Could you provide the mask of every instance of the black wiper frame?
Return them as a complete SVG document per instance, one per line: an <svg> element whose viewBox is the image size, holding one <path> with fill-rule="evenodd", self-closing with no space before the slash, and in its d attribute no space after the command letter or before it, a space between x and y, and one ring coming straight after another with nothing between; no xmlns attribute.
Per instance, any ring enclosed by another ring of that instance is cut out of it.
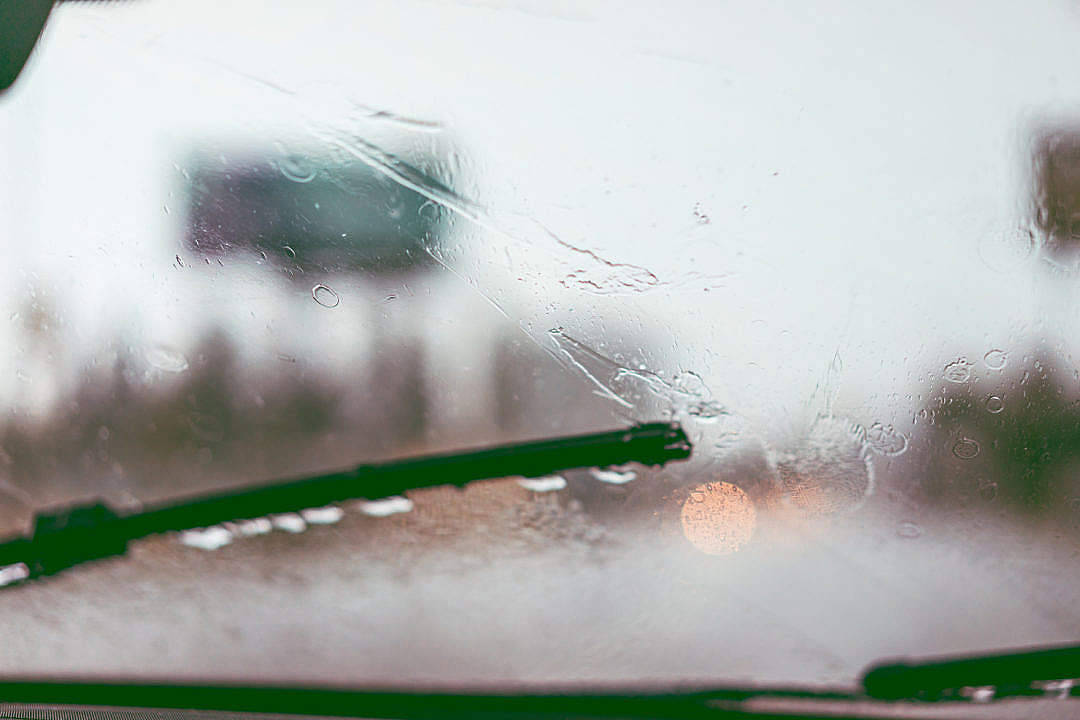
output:
<svg viewBox="0 0 1080 720"><path fill-rule="evenodd" d="M611 466L634 462L651 466L688 458L693 448L681 427L675 423L649 423L620 430L514 444L476 450L403 459L219 493L175 500L125 515L100 502L66 507L36 515L32 535L0 542L0 567L24 563L31 577L50 575L86 561L124 554L130 541L153 534L212 526L223 522L297 511L360 498L371 500L402 494L410 490L447 485L460 487L477 480L516 476L538 477L574 468Z"/></svg>
<svg viewBox="0 0 1080 720"><path fill-rule="evenodd" d="M1080 697L1080 677L1080 645L1054 647L935 659L926 661L891 661L873 665L863 677L863 688L869 697L882 700L915 700L928 701L965 700L1031 696Z"/></svg>

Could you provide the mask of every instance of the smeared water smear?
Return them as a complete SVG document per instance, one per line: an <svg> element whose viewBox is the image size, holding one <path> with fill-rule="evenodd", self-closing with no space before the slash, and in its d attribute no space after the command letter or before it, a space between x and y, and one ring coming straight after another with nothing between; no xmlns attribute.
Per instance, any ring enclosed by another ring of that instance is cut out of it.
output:
<svg viewBox="0 0 1080 720"><path fill-rule="evenodd" d="M669 382L657 373L643 368L633 369L608 358L565 333L560 327L549 331L549 337L558 351L557 358L564 361L586 377L597 389L597 394L644 415L686 419L709 424L728 414L722 405L711 397L711 392L700 376L692 371L681 371Z"/></svg>
<svg viewBox="0 0 1080 720"><path fill-rule="evenodd" d="M517 481L520 486L530 491L539 493L557 491L564 489L567 484L565 478L560 475L552 475L538 478L524 478Z"/></svg>
<svg viewBox="0 0 1080 720"><path fill-rule="evenodd" d="M536 219L520 215L497 214L480 204L454 191L438 180L391 153L368 141L356 137L355 133L322 126L311 126L308 130L315 138L355 158L395 182L454 214L473 223L506 242L508 247L526 244L543 249L564 267L562 284L595 294L641 293L663 288L671 288L673 283L663 281L654 273L646 268L605 258L594 251L576 246L560 238ZM728 274L709 275L681 273L677 286L694 285L717 286ZM437 258L446 265L444 258Z"/></svg>
<svg viewBox="0 0 1080 720"><path fill-rule="evenodd" d="M393 125L413 132L434 133L439 133L443 131L443 125L439 122L412 117L395 113L385 110L373 108L365 105L356 105L357 112L364 120L378 122Z"/></svg>
<svg viewBox="0 0 1080 720"><path fill-rule="evenodd" d="M776 467L782 490L791 505L807 516L824 516L852 510L860 506L873 491L872 470L862 432L858 425L834 416L819 416L802 437L793 442L789 449L772 453L771 460Z"/></svg>

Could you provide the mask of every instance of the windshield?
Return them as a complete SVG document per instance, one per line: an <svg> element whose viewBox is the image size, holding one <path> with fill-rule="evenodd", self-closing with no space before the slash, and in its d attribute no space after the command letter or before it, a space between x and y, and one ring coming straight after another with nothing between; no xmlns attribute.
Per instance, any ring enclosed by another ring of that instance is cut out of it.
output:
<svg viewBox="0 0 1080 720"><path fill-rule="evenodd" d="M1080 13L1075 3L787 3L427 2L137 0L57 4L21 77L0 98L0 319L0 535L26 534L33 515L54 506L100 500L121 512L202 493L395 458L677 421L694 447L691 457L661 466L630 464L432 488L152 536L132 543L127 553L0 591L0 671L364 683L723 681L849 685L879 657L957 653L1080 641L1080 317L1077 293L1080 254ZM0 581L22 579L26 568L0 569Z"/></svg>

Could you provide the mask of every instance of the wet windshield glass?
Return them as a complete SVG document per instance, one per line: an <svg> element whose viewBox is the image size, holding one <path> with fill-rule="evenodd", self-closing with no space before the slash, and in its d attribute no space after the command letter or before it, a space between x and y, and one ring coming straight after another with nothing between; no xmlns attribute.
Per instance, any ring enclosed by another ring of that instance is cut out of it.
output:
<svg viewBox="0 0 1080 720"><path fill-rule="evenodd" d="M694 444L692 459L656 468L630 464L429 490L150 537L119 556L0 591L1 672L90 672L358 683L717 679L745 682L848 683L880 656L961 652L1080 640L1080 350L1076 289L1080 270L1080 11L1073 2L864 7L862 3L627 3L500 0L469 2L136 2L58 4L23 75L0 99L0 278L0 531L20 534L43 508L100 498L119 511L189 494L391 458L676 420Z"/></svg>

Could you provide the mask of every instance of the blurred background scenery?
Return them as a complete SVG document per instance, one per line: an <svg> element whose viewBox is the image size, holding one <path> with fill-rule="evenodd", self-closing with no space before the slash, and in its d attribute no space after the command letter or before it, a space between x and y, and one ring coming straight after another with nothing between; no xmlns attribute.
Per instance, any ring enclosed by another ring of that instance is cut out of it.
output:
<svg viewBox="0 0 1080 720"><path fill-rule="evenodd" d="M0 102L0 530L17 535L40 509L99 497L118 507L409 455L676 419L695 443L691 460L662 467L587 468L533 481L502 480L147 539L121 557L0 591L1 669L363 681L682 679L845 683L874 658L1077 640L1080 566L1080 102L1080 12L1074 2L921 4L888 10L839 1L821 5L511 1L359 3L135 0L57 5L23 75Z"/></svg>

